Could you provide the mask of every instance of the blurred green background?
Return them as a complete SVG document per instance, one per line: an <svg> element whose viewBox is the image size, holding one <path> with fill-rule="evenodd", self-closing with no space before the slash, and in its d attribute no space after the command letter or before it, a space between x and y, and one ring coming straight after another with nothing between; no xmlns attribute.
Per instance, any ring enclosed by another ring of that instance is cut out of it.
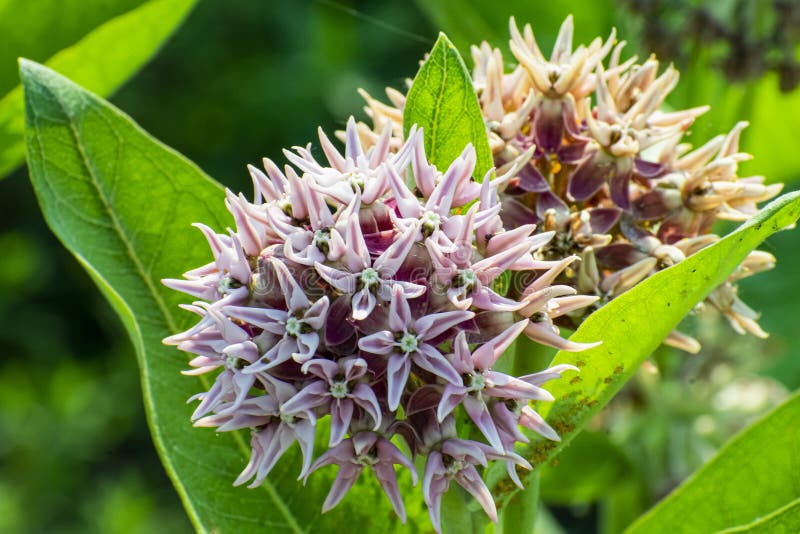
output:
<svg viewBox="0 0 800 534"><path fill-rule="evenodd" d="M692 136L699 143L745 119L751 122L742 144L757 157L742 168L742 175L761 173L794 189L800 176L800 91L796 90L800 3L780 0L574 0L569 3L448 1L436 2L200 0L199 5L153 60L110 99L156 137L181 152L232 189L250 191L245 165L267 155L280 160L280 148L312 141L318 124L330 131L341 128L351 112L363 118L357 87L379 96L386 85L402 88L443 28L466 54L468 44L484 38L505 48L508 15L532 22L540 43L547 52L565 15L575 13L576 42L586 42L616 26L630 53L644 59L655 46L664 62L675 61L682 71L682 82L669 102L676 107L710 103L715 109L696 123ZM144 417L135 355L117 318L82 269L48 232L23 167L0 183L0 532L188 532L191 527L154 451ZM573 471L555 467L543 484L544 497L565 532L615 532L707 459L729 436L800 386L800 350L795 325L800 295L796 262L800 260L800 233L783 232L762 247L780 258L776 270L747 280L741 291L747 302L763 312L762 326L773 334L766 342L736 335L717 318L687 319L687 328L696 333L706 348L697 357L662 349L594 425L583 443L596 453L580 455L580 440L572 449ZM58 29L61 47L81 37L81 27L142 2L107 1L104 14L81 12L81 2L0 0L0 12L13 15L16 6L35 4L64 11ZM15 70L16 55L43 61L55 51L39 45L6 47L0 34L0 72Z"/></svg>

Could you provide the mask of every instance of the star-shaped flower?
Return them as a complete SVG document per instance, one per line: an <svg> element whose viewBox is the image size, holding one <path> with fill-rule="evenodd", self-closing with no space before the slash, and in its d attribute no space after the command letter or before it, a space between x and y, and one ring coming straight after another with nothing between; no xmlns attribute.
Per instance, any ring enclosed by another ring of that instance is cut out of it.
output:
<svg viewBox="0 0 800 534"><path fill-rule="evenodd" d="M461 378L453 366L442 354L436 346L436 341L443 333L474 316L473 312L460 310L443 312L426 315L415 319L401 289L396 287L392 293L389 315L389 330L380 331L359 340L359 348L366 353L388 356L387 366L388 402L390 410L396 410L398 406L411 370L412 362L420 368L442 378L449 383L462 385Z"/></svg>

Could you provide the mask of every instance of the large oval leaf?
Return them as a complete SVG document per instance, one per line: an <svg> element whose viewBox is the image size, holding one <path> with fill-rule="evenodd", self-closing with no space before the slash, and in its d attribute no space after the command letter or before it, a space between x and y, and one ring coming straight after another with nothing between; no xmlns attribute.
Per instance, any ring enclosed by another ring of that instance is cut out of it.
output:
<svg viewBox="0 0 800 534"><path fill-rule="evenodd" d="M714 288L726 280L748 253L770 235L794 223L800 216L800 192L793 192L776 199L749 221L715 244L702 250L676 265L654 275L590 315L570 339L582 342L602 340L602 345L579 353L558 352L551 365L570 363L580 368L580 374L572 378L553 382L548 388L556 400L552 405L540 406L539 410L563 439L559 443L534 437L520 452L535 465L544 464L557 455L613 397L686 314ZM514 494L515 488L497 469L490 472L490 482L497 484L497 495Z"/></svg>
<svg viewBox="0 0 800 534"><path fill-rule="evenodd" d="M409 91L405 105L403 121L406 135L413 124L424 128L424 138L428 159L440 169L446 168L464 149L471 142L477 153L475 176L479 181L493 165L486 127L472 82L463 60L450 40L442 33L417 74Z"/></svg>
<svg viewBox="0 0 800 534"><path fill-rule="evenodd" d="M675 532L677 526L688 532L711 532L733 527L732 532L798 532L800 528L800 508L797 501L800 497L800 394L798 394L739 434L727 444L706 464L649 512L643 516L627 530L626 534L654 534Z"/></svg>
<svg viewBox="0 0 800 534"><path fill-rule="evenodd" d="M48 66L63 73L96 93L107 96L114 92L152 56L186 16L197 0L151 0L130 11L106 22L92 31L77 43L57 53L46 62ZM0 178L4 177L22 163L25 157L24 118L24 106L22 85L18 85L0 100ZM64 10L63 6L51 6L51 11L60 12Z"/></svg>
<svg viewBox="0 0 800 534"><path fill-rule="evenodd" d="M372 475L366 474L339 507L320 520L320 509L336 469L327 469L312 477L305 489L296 479L300 464L295 449L290 450L260 489L233 488L231 484L246 463L249 452L243 435L217 434L208 429L194 429L188 421L192 409L185 400L202 389L196 380L179 374L187 365L184 355L160 342L166 336L189 327L194 318L176 308L184 297L160 285L160 278L176 276L211 259L206 243L190 224L198 220L220 229L231 223L224 208L221 187L185 158L151 138L126 116L99 98L43 66L22 59L20 68L25 90L28 158L31 178L46 219L52 230L87 270L122 318L135 346L141 370L145 405L156 448L198 531L224 533L334 531L342 524L358 524L370 530L391 532L400 527ZM409 502L409 516L424 512L420 504Z"/></svg>

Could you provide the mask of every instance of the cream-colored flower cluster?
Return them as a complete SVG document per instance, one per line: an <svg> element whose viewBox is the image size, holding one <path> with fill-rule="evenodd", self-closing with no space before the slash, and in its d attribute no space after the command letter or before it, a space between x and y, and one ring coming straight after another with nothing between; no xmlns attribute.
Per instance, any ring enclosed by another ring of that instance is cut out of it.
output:
<svg viewBox="0 0 800 534"><path fill-rule="evenodd" d="M635 56L623 61L624 42L616 42L615 35L573 48L573 24L571 16L563 24L549 59L541 52L530 24L520 31L512 17L510 48L517 65L510 69L501 51L485 42L472 47L474 87L484 116L496 167L501 174L515 166L519 169L500 192L504 227L536 224L539 232L555 232L555 237L538 253L541 260L558 260L575 254L582 259L578 267L564 270L556 282L576 288L582 294L599 296L598 306L621 294L659 270L672 265L720 239L712 230L717 220L744 221L757 212L757 204L777 195L783 184L765 184L762 176L739 177L737 164L752 157L739 151L739 137L747 123L739 123L726 135L719 135L696 149L686 142L686 132L707 106L669 112L663 102L678 83L679 72L671 66L663 70L654 55L640 64ZM729 280L711 293L704 303L724 313L737 332L766 337L756 321L758 315L738 298L736 280L774 267L775 257L765 252L753 251ZM394 89L386 90L391 104L384 104L362 91L373 126L358 125L363 143L370 144L390 121L394 126L393 147L402 144L404 95ZM693 353L700 349L697 341L675 330L665 341ZM563 326L576 327L593 308L562 318Z"/></svg>

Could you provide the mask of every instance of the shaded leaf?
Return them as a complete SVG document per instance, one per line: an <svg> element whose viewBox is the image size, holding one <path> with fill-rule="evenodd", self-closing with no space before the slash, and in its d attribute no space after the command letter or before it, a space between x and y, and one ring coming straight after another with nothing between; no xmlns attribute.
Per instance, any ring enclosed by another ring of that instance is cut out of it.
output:
<svg viewBox="0 0 800 534"><path fill-rule="evenodd" d="M485 531L488 524L491 524L488 518L473 497L456 483L452 482L447 492L442 496L441 511L442 530L443 534L479 534Z"/></svg>
<svg viewBox="0 0 800 534"><path fill-rule="evenodd" d="M741 525L732 532L782 532L778 526L794 525L784 532L797 532L800 527L800 415L800 394L795 396L740 433L730 441L707 463L680 486L628 529L627 534L653 534L674 532L677 526L688 532L711 532Z"/></svg>
<svg viewBox="0 0 800 534"><path fill-rule="evenodd" d="M114 92L153 55L189 12L197 0L151 0L133 10L109 21L94 30L77 43L61 51L46 62L48 66L63 73L94 92L106 96ZM24 121L24 106L22 85L18 85L0 100L0 179L12 171L23 162L25 156ZM52 11L61 12L63 8L52 7Z"/></svg>
<svg viewBox="0 0 800 534"><path fill-rule="evenodd" d="M542 507L540 503L540 477L534 475L523 490L515 492L506 503L499 518L498 526L494 529L496 534L517 534L523 532L534 532L538 527L541 531L541 521L547 521L541 518Z"/></svg>
<svg viewBox="0 0 800 534"><path fill-rule="evenodd" d="M43 66L22 59L21 72L25 91L28 157L31 179L48 225L85 268L119 314L130 335L138 355L148 419L157 450L198 532L333 532L349 522L387 533L401 527L371 474L366 473L339 507L322 518L319 511L336 469L326 469L311 478L306 488L296 481L300 463L296 446L289 451L260 489L233 488L232 482L245 466L249 452L246 436L236 433L216 434L209 429L194 429L188 421L193 407L186 405L186 398L209 386L179 373L187 366L186 355L160 343L165 336L183 330L196 318L176 308L184 297L158 282L210 261L210 253L201 235L189 225L200 220L219 230L232 223L224 209L222 188L188 160L151 138L116 108ZM411 518L416 511L415 503L409 503Z"/></svg>
<svg viewBox="0 0 800 534"><path fill-rule="evenodd" d="M486 128L477 97L473 89L472 82L463 60L450 40L442 33L416 76L408 93L403 120L406 135L413 124L424 128L425 146L429 160L442 171L461 154L468 143L472 143L477 153L477 161L474 177L480 181L493 164Z"/></svg>
<svg viewBox="0 0 800 534"><path fill-rule="evenodd" d="M581 432L570 445L561 452L555 461L540 467L540 490L543 501L549 504L570 505L593 502L608 495L609 489L618 486L634 469L624 452L609 441L606 435L596 432Z"/></svg>
<svg viewBox="0 0 800 534"><path fill-rule="evenodd" d="M582 342L602 340L602 345L579 353L558 352L551 365L566 363L580 367L581 373L572 378L555 381L547 387L557 401L537 408L562 438L562 442L551 442L534 436L531 443L519 451L535 465L546 463L560 452L613 397L682 318L715 287L724 282L746 256L768 236L794 223L800 216L800 192L794 192L782 196L769 204L757 215L717 243L702 250L676 265L655 274L589 316L570 339ZM514 486L494 467L489 477L500 497L514 492Z"/></svg>

